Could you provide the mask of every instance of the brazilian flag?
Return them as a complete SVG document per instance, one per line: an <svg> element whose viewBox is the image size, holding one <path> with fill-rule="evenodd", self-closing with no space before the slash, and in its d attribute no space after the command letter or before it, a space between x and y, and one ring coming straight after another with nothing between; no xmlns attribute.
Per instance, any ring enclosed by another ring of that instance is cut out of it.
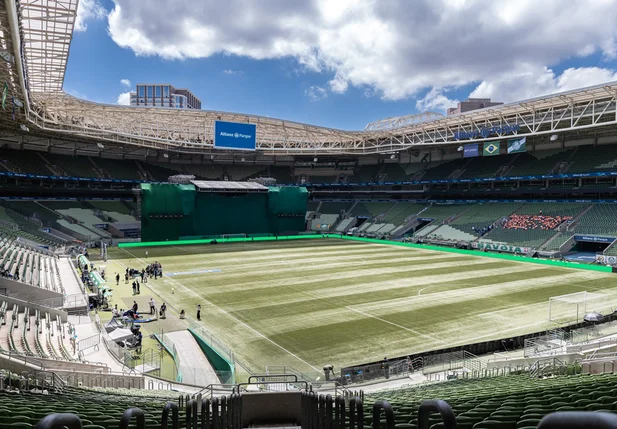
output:
<svg viewBox="0 0 617 429"><path fill-rule="evenodd" d="M6 110L6 104L8 92L8 85L5 81L5 84L2 93L2 106L3 110Z"/></svg>
<svg viewBox="0 0 617 429"><path fill-rule="evenodd" d="M485 142L484 145L483 152L483 156L492 156L499 155L500 153L500 142Z"/></svg>

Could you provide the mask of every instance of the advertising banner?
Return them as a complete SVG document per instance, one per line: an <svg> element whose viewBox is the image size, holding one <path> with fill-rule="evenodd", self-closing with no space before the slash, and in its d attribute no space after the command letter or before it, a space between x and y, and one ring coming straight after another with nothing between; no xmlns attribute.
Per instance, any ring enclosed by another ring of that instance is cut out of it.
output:
<svg viewBox="0 0 617 429"><path fill-rule="evenodd" d="M505 244L493 243L475 242L471 244L474 249L483 250L485 249L491 251L506 252L511 253L526 254L530 252L530 248L526 247L513 246Z"/></svg>
<svg viewBox="0 0 617 429"><path fill-rule="evenodd" d="M464 145L464 158L475 157L479 157L478 144L467 144L469 145Z"/></svg>
<svg viewBox="0 0 617 429"><path fill-rule="evenodd" d="M499 155L500 153L500 143L502 142L485 142L484 145L483 152L483 156L492 156Z"/></svg>
<svg viewBox="0 0 617 429"><path fill-rule="evenodd" d="M254 151L256 143L256 124L226 122L222 121L215 121L214 128L214 147L216 148L242 150L249 150Z"/></svg>
<svg viewBox="0 0 617 429"><path fill-rule="evenodd" d="M617 256L610 255L596 254L596 263L604 265L617 266Z"/></svg>
<svg viewBox="0 0 617 429"><path fill-rule="evenodd" d="M508 140L507 149L507 154L526 152L526 137L524 137L520 139Z"/></svg>
<svg viewBox="0 0 617 429"><path fill-rule="evenodd" d="M591 242L602 243L612 243L616 239L613 237L593 236L591 235L575 235L574 238L575 241Z"/></svg>

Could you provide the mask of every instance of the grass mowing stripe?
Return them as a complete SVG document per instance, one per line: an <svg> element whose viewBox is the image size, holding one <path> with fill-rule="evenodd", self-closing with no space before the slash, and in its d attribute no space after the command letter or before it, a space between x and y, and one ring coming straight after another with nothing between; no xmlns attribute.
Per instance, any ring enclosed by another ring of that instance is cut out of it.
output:
<svg viewBox="0 0 617 429"><path fill-rule="evenodd" d="M414 292L418 288L412 285L407 288L394 288L376 296L375 292L370 287L371 283L367 283L367 288L362 288L360 284L356 293L326 300L324 305L324 297L319 295L315 296L311 291L303 291L301 297L293 302L286 301L281 292L271 295L265 295L263 300L256 301L252 296L249 302L242 298L245 294L230 293L228 298L234 298L234 301L223 301L215 298L216 303L239 312L250 311L253 318L266 321L283 330L289 321L284 318L292 319L300 315L317 314L321 318L327 316L323 312L338 308L345 305L352 305L358 308L370 310L375 306L381 307L391 305L401 299L413 301ZM485 286L494 286L498 288L499 284L512 281L512 277L507 277L502 274L495 274L487 276L477 277L473 283L461 283L460 279L454 279L449 282L441 282L432 284L433 287L439 287L443 291L454 291L460 289L466 289L464 294L477 295L473 289ZM527 270L517 273L517 281L556 275L553 268L541 268L536 272ZM332 288L336 287L336 280L331 280ZM298 291L293 293L298 296ZM328 284L324 287L330 288Z"/></svg>
<svg viewBox="0 0 617 429"><path fill-rule="evenodd" d="M168 291L174 284L167 279L156 286L165 297L183 306L193 306L205 297L213 305L207 327L227 341L241 358L260 371L271 364L304 365L301 361L273 346L270 340L311 365L311 370L325 364L344 365L382 359L384 355L395 356L451 345L538 329L546 324L548 296L583 290L598 290L610 297L615 296L614 277L605 273L531 264L523 260L486 258L480 254L461 254L378 243L305 240L300 241L244 243L181 249L151 250L149 261L158 258L167 271L188 271L203 268L221 268L223 272L207 276L187 275L180 280L189 291L177 288L175 296ZM234 320L217 315L216 306L223 309L267 338L259 337Z"/></svg>
<svg viewBox="0 0 617 429"><path fill-rule="evenodd" d="M218 307L214 303L204 300L208 305L216 308L220 312L231 318L235 321L240 324L254 333L258 336L268 341L290 355L317 371L321 371L320 370L280 345L270 339L263 334L259 332L246 323L242 321L222 308ZM181 287L185 290L190 293L194 293L191 289L185 286L180 282L173 278L167 277L170 281L177 285ZM125 249L121 249L123 250L131 255L145 265L148 263ZM199 296L197 297L203 299L203 298Z"/></svg>
<svg viewBox="0 0 617 429"><path fill-rule="evenodd" d="M261 289L255 294L249 289L241 293L231 292L206 294L209 298L220 305L231 308L235 311L252 310L264 306L274 311L281 311L271 307L274 303L298 310L307 303L307 297L321 299L325 298L352 305L359 303L353 298L362 294L361 302L373 303L417 296L415 292L418 288L430 284L434 286L447 285L447 290L470 285L481 286L487 277L489 284L494 284L495 278L502 274L502 269L495 270L472 270L452 276L449 282L445 282L443 276L436 275L426 276L416 276L402 279L396 273L390 276L378 274L341 280L333 278L326 282L320 281L313 283L292 283L268 289ZM526 275L530 271L517 267L515 272L520 272ZM461 281L475 279L474 283L467 282L461 285Z"/></svg>
<svg viewBox="0 0 617 429"><path fill-rule="evenodd" d="M400 305L396 308L381 306L370 300L371 293L367 293L364 297L370 303L369 306L360 306L361 310L356 307L351 307L349 297L324 302L324 298L314 298L316 306L306 302L299 302L295 305L285 305L285 313L293 317L300 315L300 307L308 307L308 313L316 313L324 318L324 308L328 307L327 312L345 305L345 308L351 308L381 319L409 328L411 322L422 318L418 316L420 312L430 311L434 313L440 307L434 301L441 301L441 298L431 300L427 305L420 306L412 303ZM463 294L471 297L469 308L464 311L466 317L473 316L484 308L493 307L498 307L503 303L512 303L510 296L520 296L520 290L513 294L507 294L508 290L504 290L502 295L497 295L482 299L477 298L480 294L465 290ZM277 311L274 305L269 307L249 310L252 317L263 321L272 326L281 327L278 332L290 322ZM451 312L457 313L449 306L446 311L440 312L435 320L450 320L447 315ZM399 306L408 309L411 305L414 309L413 316L405 317L406 311L400 311ZM461 311L466 302L460 299L454 301ZM435 322L431 321L431 326L425 327L429 330L433 329ZM370 307L371 314L366 311L365 307ZM421 329L413 328L419 332L423 332ZM275 321L272 314L277 314ZM489 279L488 287L492 286ZM555 280L556 275L550 277ZM309 326L310 322L303 324ZM545 270L550 272L555 270ZM392 319L397 316L397 320Z"/></svg>
<svg viewBox="0 0 617 429"><path fill-rule="evenodd" d="M284 269L262 269L259 265L251 266L249 272L255 275L247 277L247 272L239 273L230 273L225 270L225 292L231 292L237 290L245 291L253 289L262 289L267 290L280 284L288 284L297 278L298 270L305 270L304 283L312 283L330 279L335 275L340 279L351 279L361 277L380 275L396 275L400 277L400 273L409 273L413 272L420 275L424 272L431 272L437 269L451 268L456 259L428 264L425 260L410 262L405 260L401 261L376 261L370 264L363 264L359 266L347 264L329 264L313 269L297 266ZM475 265L502 267L509 267L497 261L465 260L467 268ZM206 288L217 285L217 279L215 278L205 284Z"/></svg>

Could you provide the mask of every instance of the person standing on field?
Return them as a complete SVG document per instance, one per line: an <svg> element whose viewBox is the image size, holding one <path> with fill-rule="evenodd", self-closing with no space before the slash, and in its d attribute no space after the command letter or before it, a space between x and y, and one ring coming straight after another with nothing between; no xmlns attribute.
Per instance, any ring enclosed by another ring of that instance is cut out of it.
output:
<svg viewBox="0 0 617 429"><path fill-rule="evenodd" d="M199 321L201 320L200 318L201 310L201 306L199 303L197 306L197 320Z"/></svg>

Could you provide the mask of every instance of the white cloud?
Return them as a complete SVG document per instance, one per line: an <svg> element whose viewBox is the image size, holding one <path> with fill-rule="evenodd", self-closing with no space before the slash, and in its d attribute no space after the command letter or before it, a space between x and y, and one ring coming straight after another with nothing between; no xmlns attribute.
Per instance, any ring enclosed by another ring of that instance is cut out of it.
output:
<svg viewBox="0 0 617 429"><path fill-rule="evenodd" d="M537 95L554 87L567 87L547 68L567 59L599 53L609 60L617 56L617 0L517 0L415 0L412 6L401 0L271 0L264 2L245 0L228 0L224 2L196 2L192 0L114 0L115 6L108 16L109 34L119 46L129 48L139 55L155 55L170 59L203 58L219 53L258 59L294 58L305 69L330 75L329 90L342 94L351 86L363 89L370 88L385 99L395 100L413 97L427 89L433 98L420 100L421 105L441 107L448 101L443 91L479 82L478 93L490 92L508 96L504 88L515 89L514 93ZM585 85L584 72L576 72L577 79ZM566 82L575 82L575 77L565 75ZM602 73L591 72L593 79L602 77ZM521 89L512 88L515 82L522 85Z"/></svg>
<svg viewBox="0 0 617 429"><path fill-rule="evenodd" d="M243 75L244 72L240 70L226 69L222 71L224 72L222 73L229 75L233 75L238 76Z"/></svg>
<svg viewBox="0 0 617 429"><path fill-rule="evenodd" d="M87 25L86 21L91 20L102 19L106 17L107 13L104 7L100 4L98 0L80 0L78 5L77 14L75 21L74 28L75 31L87 31Z"/></svg>
<svg viewBox="0 0 617 429"><path fill-rule="evenodd" d="M120 105L130 105L130 92L124 92L119 95L116 103Z"/></svg>
<svg viewBox="0 0 617 429"><path fill-rule="evenodd" d="M449 99L444 93L443 89L432 88L427 94L416 102L416 108L420 111L434 111L445 112L448 108L457 106L458 100L454 99Z"/></svg>
<svg viewBox="0 0 617 429"><path fill-rule="evenodd" d="M121 79L120 82L123 86L127 87L131 87L131 81L128 79Z"/></svg>
<svg viewBox="0 0 617 429"><path fill-rule="evenodd" d="M328 94L326 89L322 87L316 85L312 85L314 86L311 86L305 90L305 95L312 101L318 101L327 97Z"/></svg>
<svg viewBox="0 0 617 429"><path fill-rule="evenodd" d="M617 72L606 68L590 67L570 68L563 71L561 75L556 75L553 70L544 67L539 69L522 69L518 71L506 72L481 82L469 97L484 97L499 101L507 102L525 100L539 95L552 94L617 80Z"/></svg>

